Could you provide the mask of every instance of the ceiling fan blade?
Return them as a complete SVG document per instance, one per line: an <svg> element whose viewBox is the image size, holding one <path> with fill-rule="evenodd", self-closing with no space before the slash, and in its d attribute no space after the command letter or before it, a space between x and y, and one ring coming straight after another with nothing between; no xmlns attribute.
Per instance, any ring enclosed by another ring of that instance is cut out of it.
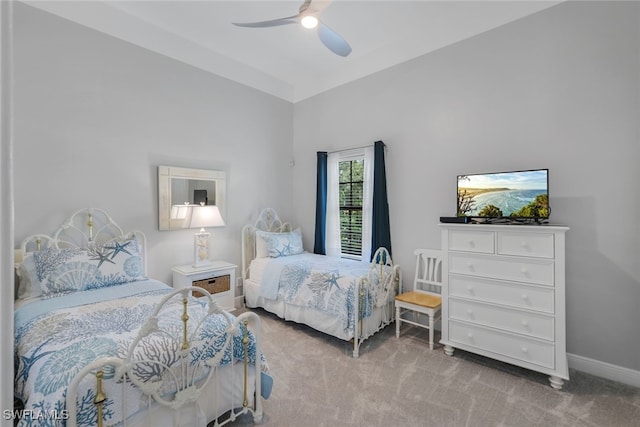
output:
<svg viewBox="0 0 640 427"><path fill-rule="evenodd" d="M329 27L323 23L319 21L318 28L318 35L323 44L329 49L336 54L345 57L349 55L352 50L349 44L337 33Z"/></svg>
<svg viewBox="0 0 640 427"><path fill-rule="evenodd" d="M308 9L310 5L312 0L305 0L303 4L301 5L299 9L299 13L301 13Z"/></svg>
<svg viewBox="0 0 640 427"><path fill-rule="evenodd" d="M293 16L265 21L242 23L232 23L233 25L241 27L257 28L261 28L279 26L283 25L294 24L298 22L299 15L295 15Z"/></svg>

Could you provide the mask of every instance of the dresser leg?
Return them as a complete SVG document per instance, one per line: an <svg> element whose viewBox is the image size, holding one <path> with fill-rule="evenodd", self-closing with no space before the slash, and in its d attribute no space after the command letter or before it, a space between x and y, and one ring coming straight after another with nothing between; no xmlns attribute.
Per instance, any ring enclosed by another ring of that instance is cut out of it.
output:
<svg viewBox="0 0 640 427"><path fill-rule="evenodd" d="M453 356L454 351L454 347L447 345L444 346L444 351L447 356Z"/></svg>
<svg viewBox="0 0 640 427"><path fill-rule="evenodd" d="M554 376L550 376L549 378L550 384L553 389L560 390L562 389L564 382L564 380L558 377Z"/></svg>

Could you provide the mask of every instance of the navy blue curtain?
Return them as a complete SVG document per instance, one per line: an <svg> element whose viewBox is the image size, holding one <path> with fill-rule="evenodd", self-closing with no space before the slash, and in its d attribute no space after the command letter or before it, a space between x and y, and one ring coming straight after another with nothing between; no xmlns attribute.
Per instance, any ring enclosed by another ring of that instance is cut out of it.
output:
<svg viewBox="0 0 640 427"><path fill-rule="evenodd" d="M380 247L385 247L391 256L392 254L390 231L389 211L387 194L385 164L384 152L385 144L381 141L374 142L374 172L373 195L372 239L372 250L371 259L375 251Z"/></svg>
<svg viewBox="0 0 640 427"><path fill-rule="evenodd" d="M317 152L317 179L316 202L315 230L314 253L319 254L326 255L326 219L327 197L327 152Z"/></svg>

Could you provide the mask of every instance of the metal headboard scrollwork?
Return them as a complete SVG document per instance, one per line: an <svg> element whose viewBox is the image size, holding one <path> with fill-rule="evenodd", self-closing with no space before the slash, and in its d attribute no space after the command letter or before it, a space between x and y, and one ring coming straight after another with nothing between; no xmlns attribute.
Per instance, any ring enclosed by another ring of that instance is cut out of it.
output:
<svg viewBox="0 0 640 427"><path fill-rule="evenodd" d="M146 237L141 231L134 231L127 233L102 209L94 208L84 208L77 211L72 215L50 236L43 234L36 234L29 236L22 241L20 248L24 254L49 248L74 248L89 249L96 245L100 246L115 240L124 240L135 237L141 245L143 273L147 274L146 249Z"/></svg>

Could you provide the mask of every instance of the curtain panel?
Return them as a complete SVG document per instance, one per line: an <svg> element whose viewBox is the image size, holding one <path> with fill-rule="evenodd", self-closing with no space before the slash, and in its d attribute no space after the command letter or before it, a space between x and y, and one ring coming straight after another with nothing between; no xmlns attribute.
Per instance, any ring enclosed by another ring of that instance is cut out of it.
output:
<svg viewBox="0 0 640 427"><path fill-rule="evenodd" d="M372 234L371 247L374 248L385 247L392 257L390 230L389 209L388 202L386 181L385 160L385 144L381 141L374 142L374 155L373 206Z"/></svg>
<svg viewBox="0 0 640 427"><path fill-rule="evenodd" d="M326 255L326 244L325 240L326 232L327 193L327 152L317 152L317 179L316 202L315 225L314 254Z"/></svg>

